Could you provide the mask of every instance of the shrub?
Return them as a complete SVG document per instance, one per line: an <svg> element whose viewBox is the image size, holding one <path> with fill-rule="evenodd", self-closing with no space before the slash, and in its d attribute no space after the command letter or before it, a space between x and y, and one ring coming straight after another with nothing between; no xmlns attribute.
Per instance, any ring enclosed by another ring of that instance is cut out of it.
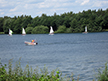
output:
<svg viewBox="0 0 108 81"><path fill-rule="evenodd" d="M62 25L64 26L59 26L57 31L54 32L56 33L65 33L66 31L66 26Z"/></svg>
<svg viewBox="0 0 108 81"><path fill-rule="evenodd" d="M40 69L40 74L38 68L38 67L33 71L32 67L31 67L28 65L27 64L25 68L23 71L20 64L20 60L16 62L16 66L15 66L13 70L12 68L12 60L13 59L9 60L8 67L8 73L6 70L7 66L6 68L6 65L2 65L1 61L0 64L0 81L62 81L62 79L60 71L58 69L51 71L50 75L47 68L48 67L43 66L45 67L42 69Z"/></svg>
<svg viewBox="0 0 108 81"><path fill-rule="evenodd" d="M39 25L41 26L36 26L34 29L33 27L32 34L43 34L48 33L48 29L49 30L47 26Z"/></svg>
<svg viewBox="0 0 108 81"><path fill-rule="evenodd" d="M28 65L27 64L25 68L23 71L20 64L20 60L22 59L20 59L16 62L16 66L12 69L12 60L13 59L9 60L8 67L5 63L5 65L3 65L0 60L0 81L75 81L75 80L73 76L73 72L72 75L70 78L68 78L65 76L66 77L61 77L62 75L62 71L61 73L59 69L52 70L49 74L47 67L44 65L44 68L43 68L39 70L39 69L37 66L33 71L32 67L31 67ZM105 69L103 70L99 69L98 74L97 81L108 81L108 67L106 62L105 67ZM78 75L77 81L79 81L79 77ZM7 67L7 71L6 69Z"/></svg>
<svg viewBox="0 0 108 81"><path fill-rule="evenodd" d="M103 70L99 69L98 72L98 78L97 76L98 81L108 81L108 67L106 62L105 65L105 69Z"/></svg>
<svg viewBox="0 0 108 81"><path fill-rule="evenodd" d="M33 29L33 27L27 27L26 29L26 33L28 34L32 34L31 33Z"/></svg>

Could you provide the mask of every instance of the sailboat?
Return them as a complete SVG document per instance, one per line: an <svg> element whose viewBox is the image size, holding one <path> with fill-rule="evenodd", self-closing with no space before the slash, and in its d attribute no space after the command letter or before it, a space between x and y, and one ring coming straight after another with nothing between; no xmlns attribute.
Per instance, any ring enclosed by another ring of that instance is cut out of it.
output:
<svg viewBox="0 0 108 81"><path fill-rule="evenodd" d="M87 25L85 28L85 32L82 33L88 33L87 30Z"/></svg>
<svg viewBox="0 0 108 81"><path fill-rule="evenodd" d="M12 36L13 31L10 29L9 30L9 36Z"/></svg>
<svg viewBox="0 0 108 81"><path fill-rule="evenodd" d="M23 27L22 30L22 35L26 35L25 29Z"/></svg>
<svg viewBox="0 0 108 81"><path fill-rule="evenodd" d="M50 30L49 35L54 35L54 32L52 26L50 26Z"/></svg>

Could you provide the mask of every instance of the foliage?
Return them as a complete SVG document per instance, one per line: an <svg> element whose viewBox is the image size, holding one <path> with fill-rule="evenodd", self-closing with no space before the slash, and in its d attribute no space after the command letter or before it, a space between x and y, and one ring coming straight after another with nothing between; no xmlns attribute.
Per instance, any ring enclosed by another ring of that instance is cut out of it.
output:
<svg viewBox="0 0 108 81"><path fill-rule="evenodd" d="M98 78L97 76L98 81L108 81L108 66L106 62L105 65L105 69L103 70L99 69L98 74Z"/></svg>
<svg viewBox="0 0 108 81"><path fill-rule="evenodd" d="M65 33L66 29L66 26L62 25L64 26L59 26L57 31L54 32L56 33Z"/></svg>
<svg viewBox="0 0 108 81"><path fill-rule="evenodd" d="M72 33L72 28L71 27L66 29L66 33Z"/></svg>
<svg viewBox="0 0 108 81"><path fill-rule="evenodd" d="M31 34L33 29L33 27L27 27L25 30L27 34Z"/></svg>
<svg viewBox="0 0 108 81"><path fill-rule="evenodd" d="M98 11L94 10L90 10L81 12L74 14L76 13L70 12L64 13L60 15L57 15L55 12L53 16L47 16L46 14L42 14L40 17L38 16L34 18L33 18L30 16L25 16L27 15L23 16L24 15L20 16L16 17L16 16L12 18L7 16L4 16L4 18L0 17L0 32L8 33L8 29L10 28L14 33L19 34L21 33L22 28L27 28L27 31L30 35L30 33L48 33L48 30L50 30L50 26L52 26L54 30L55 31L59 33L69 33L80 32L84 32L85 25L86 27L87 25L88 32L100 32L106 30L104 29L108 29L108 9L104 10L100 9ZM64 26L67 28L64 31L59 29L59 26ZM40 26L46 26L41 29L43 29L43 31L39 32L36 31L42 28ZM29 32L29 29L26 27L34 27L32 28L36 30L34 30L31 32L31 28ZM71 30L68 29L70 28ZM37 28L38 27L40 28ZM46 27L48 28L45 28Z"/></svg>
<svg viewBox="0 0 108 81"><path fill-rule="evenodd" d="M3 24L4 20L1 16L0 21L0 32L3 32Z"/></svg>
<svg viewBox="0 0 108 81"><path fill-rule="evenodd" d="M0 81L70 81L70 79L72 79L72 81L75 81L73 77L73 73L71 77L72 78L67 78L66 76L64 77L62 77L62 72L58 69L52 70L49 74L48 69L44 64L44 67L39 70L38 65L33 71L32 67L31 67L27 64L24 70L22 70L20 60L21 62L21 57L17 62L16 60L16 64L14 68L13 69L12 65L13 67L12 62L13 59L10 59L7 67L6 63L4 66L1 62L0 60ZM79 78L76 80L79 81Z"/></svg>
<svg viewBox="0 0 108 81"><path fill-rule="evenodd" d="M37 66L35 69L33 69L27 64L24 70L21 68L21 62L20 64L21 59L21 57L17 62L16 60L16 64L14 68L12 66L12 60L14 59L10 59L8 65L8 67L5 63L4 66L1 62L1 58L0 61L0 81L71 81L69 80L74 81L76 81L74 77L73 76L73 72L70 78L65 77L67 76L63 77L62 76L62 72L58 69L52 70L49 74L48 69L44 64L44 67L39 69ZM105 67L105 69L104 70L100 70L99 68L97 80L95 81L108 81L108 66L106 62ZM77 81L80 81L78 80L80 79L78 75Z"/></svg>
<svg viewBox="0 0 108 81"><path fill-rule="evenodd" d="M47 26L39 25L41 26L36 26L34 29L33 27L32 34L38 34L43 33L41 34L48 33L48 27Z"/></svg>
<svg viewBox="0 0 108 81"><path fill-rule="evenodd" d="M36 69L33 70L32 67L31 67L28 65L27 64L24 70L22 70L20 62L21 59L18 59L20 60L16 62L16 66L15 66L13 70L12 68L12 60L13 59L9 60L8 67L8 71L6 71L7 66L5 65L7 64L3 65L2 64L0 61L0 81L63 81L63 78L60 76L62 75L58 69L51 71L51 73L49 73L47 68L45 65L43 69L40 69L40 72L37 66Z"/></svg>

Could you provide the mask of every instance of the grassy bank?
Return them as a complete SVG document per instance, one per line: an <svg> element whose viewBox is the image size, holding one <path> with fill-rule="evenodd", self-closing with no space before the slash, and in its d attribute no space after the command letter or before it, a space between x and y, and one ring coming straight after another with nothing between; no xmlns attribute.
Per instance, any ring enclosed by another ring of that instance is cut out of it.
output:
<svg viewBox="0 0 108 81"><path fill-rule="evenodd" d="M105 29L105 31L108 31L108 29Z"/></svg>
<svg viewBox="0 0 108 81"><path fill-rule="evenodd" d="M24 70L22 70L20 62L20 60L16 62L16 65L13 69L12 64L12 59L10 60L9 61L8 65L5 64L4 66L0 61L0 81L75 81L73 76L72 74L71 78L64 77L60 77L62 76L62 71L61 73L58 69L54 70L52 70L49 74L47 67L43 66L45 67L42 69L40 69L37 67L34 69L28 65L27 64ZM100 69L97 75L97 81L108 81L108 72L107 63L105 64L105 68L103 71L101 70ZM76 81L79 81L79 79L78 77ZM93 81L95 81L94 79Z"/></svg>
<svg viewBox="0 0 108 81"><path fill-rule="evenodd" d="M0 34L6 34L4 32L0 32Z"/></svg>

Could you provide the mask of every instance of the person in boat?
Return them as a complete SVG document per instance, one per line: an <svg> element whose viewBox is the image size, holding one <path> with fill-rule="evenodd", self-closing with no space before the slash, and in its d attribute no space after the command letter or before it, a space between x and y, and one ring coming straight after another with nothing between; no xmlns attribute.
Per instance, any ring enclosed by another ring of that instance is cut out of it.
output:
<svg viewBox="0 0 108 81"><path fill-rule="evenodd" d="M34 43L35 41L36 40L32 40L31 43Z"/></svg>
<svg viewBox="0 0 108 81"><path fill-rule="evenodd" d="M34 43L39 44L34 40L32 40L31 43Z"/></svg>

